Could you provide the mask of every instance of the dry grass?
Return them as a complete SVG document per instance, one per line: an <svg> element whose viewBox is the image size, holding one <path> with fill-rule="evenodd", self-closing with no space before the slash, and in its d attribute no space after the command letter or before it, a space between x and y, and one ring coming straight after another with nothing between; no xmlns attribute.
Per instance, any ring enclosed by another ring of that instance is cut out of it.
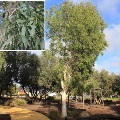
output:
<svg viewBox="0 0 120 120"><path fill-rule="evenodd" d="M9 114L10 114L12 119L13 120L51 120L42 114L32 111L25 109L13 107L4 106L0 106L0 113L6 114L4 113Z"/></svg>

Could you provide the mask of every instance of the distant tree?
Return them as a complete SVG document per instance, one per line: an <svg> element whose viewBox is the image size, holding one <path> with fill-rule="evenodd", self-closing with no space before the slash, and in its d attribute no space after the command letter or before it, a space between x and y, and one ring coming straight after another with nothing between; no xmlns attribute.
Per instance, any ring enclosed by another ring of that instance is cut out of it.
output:
<svg viewBox="0 0 120 120"><path fill-rule="evenodd" d="M18 66L19 64L19 68L17 76L16 82L19 83L26 94L27 95L32 99L34 100L38 100L37 99L39 92L39 88L40 90L38 82L41 71L39 59L37 55L36 54L32 54L28 52L18 52L18 56L17 57L19 62Z"/></svg>
<svg viewBox="0 0 120 120"><path fill-rule="evenodd" d="M112 86L115 80L115 74L111 73L111 74L107 71L103 69L103 71L102 69L100 73L99 74L100 78L99 79L99 86L102 90L103 96L105 96L109 97L112 93Z"/></svg>
<svg viewBox="0 0 120 120"><path fill-rule="evenodd" d="M115 78L115 80L113 84L112 89L113 93L116 94L116 92L119 96L120 94L120 75L116 75Z"/></svg>
<svg viewBox="0 0 120 120"><path fill-rule="evenodd" d="M2 52L1 50L0 55L0 98L2 94L5 93L5 92L8 88L8 80L6 79L5 70L5 66L4 68L5 64L5 56L4 58L5 52Z"/></svg>
<svg viewBox="0 0 120 120"><path fill-rule="evenodd" d="M55 91L59 91L58 83L59 84L60 84L58 80L59 79L56 79L57 74L55 72L55 68L57 60L55 56L53 56L50 50L45 50L47 51L43 51L39 58L40 59L41 67L42 70L40 76L39 80L39 84L42 88L43 95L45 95L49 92L51 91L51 92ZM56 86L57 84L57 88Z"/></svg>
<svg viewBox="0 0 120 120"><path fill-rule="evenodd" d="M43 50L44 48L44 2L42 1L18 1L14 2L8 1L1 1L0 4L0 8L2 12L0 14L1 18L2 16L0 30L1 31L0 38L0 49L9 50Z"/></svg>
<svg viewBox="0 0 120 120"><path fill-rule="evenodd" d="M55 6L53 7L48 11L47 12L46 16L48 31L48 36L51 40L51 51L58 57L59 61L59 73L62 75L60 81L61 79L62 95L62 116L65 117L67 116L66 107L66 97L68 90L68 84L72 82L77 84L78 85L83 85L82 88L83 97L84 95L85 88L84 85L87 79L88 80L92 73L94 64L99 54L104 50L107 45L103 31L105 29L106 25L102 19L100 15L96 9L91 3L87 3L83 4L83 3L78 4L74 4L68 0L65 1L67 2L65 2L59 6Z"/></svg>

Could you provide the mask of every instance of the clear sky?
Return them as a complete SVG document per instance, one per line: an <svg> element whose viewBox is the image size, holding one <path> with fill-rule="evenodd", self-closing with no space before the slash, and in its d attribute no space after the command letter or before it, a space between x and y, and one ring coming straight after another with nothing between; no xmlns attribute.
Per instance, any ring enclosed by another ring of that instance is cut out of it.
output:
<svg viewBox="0 0 120 120"><path fill-rule="evenodd" d="M105 38L109 45L105 51L103 56L99 56L95 64L95 68L100 71L101 69L105 69L109 71L110 72L114 72L116 74L120 74L120 0L69 0L72 1L75 3L85 2L90 1L94 5L98 8L97 9L102 16L103 20L104 18L105 23L107 23L108 27L104 30L105 36ZM45 8L48 10L54 5L56 4L59 5L66 0L45 0ZM48 49L49 45L49 40L46 40L46 49ZM39 52L36 53L39 54Z"/></svg>

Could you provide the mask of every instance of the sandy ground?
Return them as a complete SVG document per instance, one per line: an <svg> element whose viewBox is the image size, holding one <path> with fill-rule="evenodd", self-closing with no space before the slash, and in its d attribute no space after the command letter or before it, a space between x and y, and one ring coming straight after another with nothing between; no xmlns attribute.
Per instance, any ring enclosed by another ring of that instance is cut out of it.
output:
<svg viewBox="0 0 120 120"><path fill-rule="evenodd" d="M0 106L0 113L3 114L10 114L12 119L10 120L51 120L48 118L44 115L30 110L20 108L12 107L4 106Z"/></svg>

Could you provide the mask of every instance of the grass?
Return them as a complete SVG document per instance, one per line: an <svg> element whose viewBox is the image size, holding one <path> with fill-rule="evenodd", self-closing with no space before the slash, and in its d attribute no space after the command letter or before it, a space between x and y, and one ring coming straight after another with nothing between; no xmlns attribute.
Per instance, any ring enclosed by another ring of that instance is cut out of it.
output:
<svg viewBox="0 0 120 120"><path fill-rule="evenodd" d="M120 100L120 98L104 98L104 100L107 100L118 101Z"/></svg>

